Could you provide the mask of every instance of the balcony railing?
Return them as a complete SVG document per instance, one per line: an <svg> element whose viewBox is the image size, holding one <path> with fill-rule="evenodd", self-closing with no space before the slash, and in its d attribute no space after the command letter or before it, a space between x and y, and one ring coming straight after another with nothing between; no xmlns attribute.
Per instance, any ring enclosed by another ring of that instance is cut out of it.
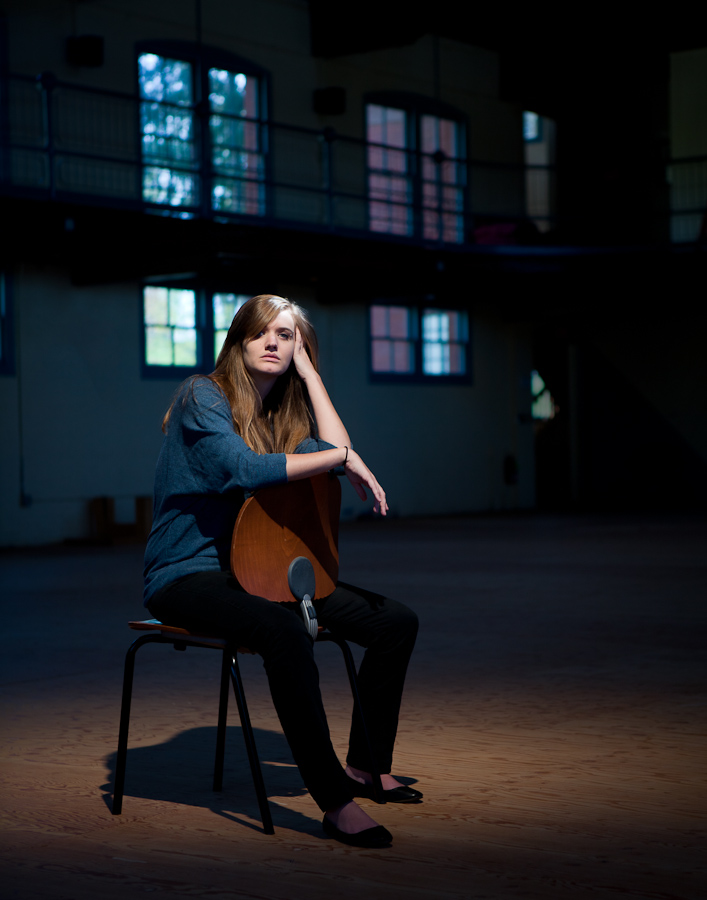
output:
<svg viewBox="0 0 707 900"><path fill-rule="evenodd" d="M240 222L254 217L213 208L208 187L210 180L209 161L202 159L198 172L187 170L196 181L198 201L175 206L147 202L143 192L144 172L138 96L61 82L47 73L35 78L14 75L5 78L0 105L0 190L7 195L24 196ZM257 219L299 228L362 234L381 239L387 236L372 228L366 142L327 129L320 131L266 122L265 202ZM545 232L555 228L556 173L552 167L511 165L473 160L452 160L466 165L467 183L463 186L464 208L456 211L464 226L456 231L463 244L516 242L519 224ZM666 172L670 190L669 230L672 242L697 241L707 206L707 158L672 160ZM422 222L429 207L429 193L423 201L422 191L412 191L405 212L413 223ZM422 172L420 153L405 150L409 155L409 172ZM432 243L417 226L410 236L395 239L428 244ZM439 221L447 213L440 198ZM175 159L168 167L178 171L181 164Z"/></svg>

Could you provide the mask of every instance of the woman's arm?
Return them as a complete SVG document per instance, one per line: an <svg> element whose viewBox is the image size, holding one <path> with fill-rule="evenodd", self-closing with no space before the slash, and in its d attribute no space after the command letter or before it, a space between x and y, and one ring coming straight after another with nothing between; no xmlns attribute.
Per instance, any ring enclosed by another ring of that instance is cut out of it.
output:
<svg viewBox="0 0 707 900"><path fill-rule="evenodd" d="M323 440L338 447L351 447L351 441L348 433L333 405L321 378L315 369L304 347L301 333L297 327L295 333L295 347L293 360L300 378L305 382L312 406L317 427L318 436Z"/></svg>
<svg viewBox="0 0 707 900"><path fill-rule="evenodd" d="M330 470L345 463L344 471L360 498L365 501L367 497L365 486L370 489L374 497L374 511L386 516L388 507L384 491L373 474L356 452L346 446L312 453L286 454L287 481L301 480Z"/></svg>

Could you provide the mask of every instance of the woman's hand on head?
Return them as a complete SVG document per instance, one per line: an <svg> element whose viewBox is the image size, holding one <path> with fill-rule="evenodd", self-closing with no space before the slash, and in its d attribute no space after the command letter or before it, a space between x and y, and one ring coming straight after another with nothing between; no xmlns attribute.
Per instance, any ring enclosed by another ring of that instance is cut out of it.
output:
<svg viewBox="0 0 707 900"><path fill-rule="evenodd" d="M295 327L295 335L294 339L295 343L293 358L293 362L299 375L305 382L309 376L316 375L316 371L304 345L302 334L299 327Z"/></svg>
<svg viewBox="0 0 707 900"><path fill-rule="evenodd" d="M374 497L374 512L378 512L384 516L388 513L388 506L385 492L373 474L356 452L350 448L344 471L360 498L365 501L367 497L364 485L370 489Z"/></svg>

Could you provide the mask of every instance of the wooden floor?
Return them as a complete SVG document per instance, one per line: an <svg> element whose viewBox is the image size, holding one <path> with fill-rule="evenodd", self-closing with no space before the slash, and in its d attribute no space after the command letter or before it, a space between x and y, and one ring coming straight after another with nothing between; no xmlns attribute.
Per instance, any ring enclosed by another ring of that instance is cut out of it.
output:
<svg viewBox="0 0 707 900"><path fill-rule="evenodd" d="M418 612L423 626L408 682L394 772L415 779L426 798L421 805L368 807L394 834L393 848L374 851L349 849L323 837L318 810L303 789L274 716L259 658L244 657L242 666L276 829L275 837L262 834L235 711L230 718L225 792L210 791L219 659L215 652L149 647L139 653L124 811L119 818L110 814L123 656L131 637L124 622L140 615L141 548L70 548L0 553L3 619L0 884L2 899L107 900L150 892L166 897L309 898L588 898L704 900L707 895L707 845L705 841L706 710L707 524L703 518L509 517L359 523L342 529L342 577L407 600ZM323 687L336 747L344 755L350 702L337 648L319 647Z"/></svg>

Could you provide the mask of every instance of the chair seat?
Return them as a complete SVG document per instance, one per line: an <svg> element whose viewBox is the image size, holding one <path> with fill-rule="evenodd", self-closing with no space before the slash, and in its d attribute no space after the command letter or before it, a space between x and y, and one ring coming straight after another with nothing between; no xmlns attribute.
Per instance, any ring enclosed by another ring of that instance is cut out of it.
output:
<svg viewBox="0 0 707 900"><path fill-rule="evenodd" d="M145 620L133 620L128 622L129 628L139 631L154 631L167 636L183 636L192 640L208 642L208 646L226 646L229 641L222 635L213 635L195 632L179 627L166 625L154 618ZM239 653L255 655L254 651L244 647L237 647ZM320 637L325 630L323 626L319 626L318 630Z"/></svg>

